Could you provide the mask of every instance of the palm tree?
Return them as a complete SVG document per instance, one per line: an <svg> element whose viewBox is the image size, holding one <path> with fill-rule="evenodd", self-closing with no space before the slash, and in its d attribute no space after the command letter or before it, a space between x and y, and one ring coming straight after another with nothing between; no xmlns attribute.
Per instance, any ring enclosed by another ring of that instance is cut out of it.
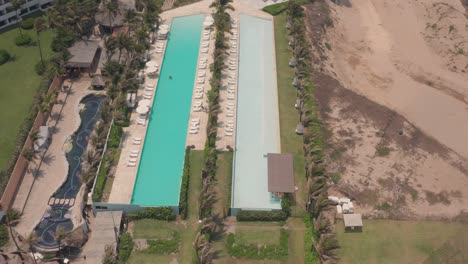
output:
<svg viewBox="0 0 468 264"><path fill-rule="evenodd" d="M41 112L44 113L48 113L50 112L52 107L55 102L55 94L51 92L48 93L42 96L42 102L40 106Z"/></svg>
<svg viewBox="0 0 468 264"><path fill-rule="evenodd" d="M68 236L69 232L65 230L65 229L63 226L59 225L56 227L55 234L55 241L57 242L58 248L58 254L61 254L61 245L63 240Z"/></svg>
<svg viewBox="0 0 468 264"><path fill-rule="evenodd" d="M104 41L104 46L106 50L106 56L108 61L110 60L115 53L115 51L117 47L117 43L116 38L115 38L111 36L109 37L107 37Z"/></svg>
<svg viewBox="0 0 468 264"><path fill-rule="evenodd" d="M119 34L116 38L116 46L119 51L118 62L120 62L123 49L124 50L130 50L133 44L132 40L129 36L121 34Z"/></svg>
<svg viewBox="0 0 468 264"><path fill-rule="evenodd" d="M313 240L313 245L320 259L321 263L335 263L339 258L337 254L337 250L340 248L337 239L332 235L324 235L319 238L318 242L314 241Z"/></svg>
<svg viewBox="0 0 468 264"><path fill-rule="evenodd" d="M213 251L212 250L212 245L211 243L207 241L206 236L200 233L198 233L196 238L195 239L194 245L196 250L197 258L198 263L203 264L209 264L213 263L214 255Z"/></svg>
<svg viewBox="0 0 468 264"><path fill-rule="evenodd" d="M333 230L333 228L330 220L322 214L319 214L321 215L317 218L313 220L313 223L314 229L318 234L319 238L320 237L323 235L331 233Z"/></svg>
<svg viewBox="0 0 468 264"><path fill-rule="evenodd" d="M41 238L37 236L37 235L33 230L24 241L28 246L29 249L33 255L34 264L35 263L37 264L36 258L34 256L35 252L34 245L35 244L41 241Z"/></svg>
<svg viewBox="0 0 468 264"><path fill-rule="evenodd" d="M324 193L318 197L314 198L310 198L310 202L311 206L309 209L312 217L314 218L316 217L331 204L327 197L326 191L325 193Z"/></svg>
<svg viewBox="0 0 468 264"><path fill-rule="evenodd" d="M40 36L40 32L44 31L47 27L46 22L43 18L40 17L35 20L35 22L34 27L36 31L38 47L40 54L41 62L43 67L45 67L44 58L43 60L43 55L41 47Z"/></svg>
<svg viewBox="0 0 468 264"><path fill-rule="evenodd" d="M20 10L23 4L25 4L25 0L12 0L11 2L12 6L15 11L16 15L16 19L19 19L18 11ZM22 31L21 26L18 27L21 37L23 37L23 35Z"/></svg>
<svg viewBox="0 0 468 264"><path fill-rule="evenodd" d="M104 10L101 11L107 13L109 20L109 24L111 32L112 32L113 25L112 22L112 18L113 16L117 16L117 14L120 14L120 11L118 2L115 0L106 0L102 2Z"/></svg>
<svg viewBox="0 0 468 264"><path fill-rule="evenodd" d="M36 155L36 153L31 149L33 148L27 147L21 151L21 155L25 158L25 160L29 162L33 161Z"/></svg>

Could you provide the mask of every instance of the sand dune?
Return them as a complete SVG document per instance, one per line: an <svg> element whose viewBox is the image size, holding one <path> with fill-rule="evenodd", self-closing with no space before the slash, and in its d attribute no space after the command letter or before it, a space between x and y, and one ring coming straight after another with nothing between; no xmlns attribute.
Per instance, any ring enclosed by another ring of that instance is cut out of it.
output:
<svg viewBox="0 0 468 264"><path fill-rule="evenodd" d="M372 0L351 1L351 7L334 6L335 28L329 33L332 50L330 54L333 70L344 85L363 95L400 113L421 130L464 157L468 159L468 31L464 8L459 0L392 1Z"/></svg>

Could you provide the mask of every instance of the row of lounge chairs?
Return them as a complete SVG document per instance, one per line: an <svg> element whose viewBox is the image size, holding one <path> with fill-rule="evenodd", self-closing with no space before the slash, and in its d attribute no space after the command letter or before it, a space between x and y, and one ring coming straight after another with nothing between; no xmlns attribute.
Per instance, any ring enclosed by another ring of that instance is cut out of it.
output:
<svg viewBox="0 0 468 264"><path fill-rule="evenodd" d="M208 58L204 57L200 59L198 67L200 68L198 69L206 69L207 67L207 59Z"/></svg>
<svg viewBox="0 0 468 264"><path fill-rule="evenodd" d="M228 100L235 100L236 96L235 91L236 91L235 87L237 82L237 77L236 79L237 71L238 60L237 58L238 48L237 44L238 40L238 34L237 30L238 26L238 21L234 19L231 20L232 27L231 34L230 49L229 53L233 55L228 57L228 62L227 60L228 68L228 73L227 71L228 79L228 85L226 86L228 99L226 107L226 117L224 131L224 136L233 136L234 130L234 123L233 119L235 112L235 103Z"/></svg>
<svg viewBox="0 0 468 264"><path fill-rule="evenodd" d="M164 50L164 43L161 42L156 44L156 50L155 48L156 53L162 53Z"/></svg>
<svg viewBox="0 0 468 264"><path fill-rule="evenodd" d="M192 118L190 123L189 132L191 134L197 134L199 130L200 124L200 118Z"/></svg>
<svg viewBox="0 0 468 264"><path fill-rule="evenodd" d="M201 52L204 53L208 53L209 49L209 42L211 33L210 29L206 29L208 30L204 30L203 33L202 39L203 41L201 45Z"/></svg>
<svg viewBox="0 0 468 264"><path fill-rule="evenodd" d="M127 166L130 167L134 167L136 166L140 151L137 149L135 149L130 151L127 161Z"/></svg>

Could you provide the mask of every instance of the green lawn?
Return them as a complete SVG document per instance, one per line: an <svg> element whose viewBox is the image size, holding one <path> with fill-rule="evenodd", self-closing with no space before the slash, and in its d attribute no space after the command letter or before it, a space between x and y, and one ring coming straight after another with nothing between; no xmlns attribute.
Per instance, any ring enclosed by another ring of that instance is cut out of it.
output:
<svg viewBox="0 0 468 264"><path fill-rule="evenodd" d="M132 252L131 256L127 262L127 264L143 264L148 263L146 264L155 263L170 263L173 258L171 255L163 255L147 254L139 252Z"/></svg>
<svg viewBox="0 0 468 264"><path fill-rule="evenodd" d="M6 49L15 59L0 66L0 119L3 125L0 126L0 170L4 168L10 158L15 147L16 137L23 120L28 116L35 92L41 81L41 77L35 73L35 64L40 61L38 46L17 47L14 42L15 37L19 35L19 29L15 28L0 34L0 49ZM52 52L50 46L53 34L51 30L41 33L41 43L45 57L51 56ZM35 42L36 38L34 30L22 31L30 35Z"/></svg>
<svg viewBox="0 0 468 264"><path fill-rule="evenodd" d="M378 264L391 263L468 263L468 224L433 222L403 221L379 220L364 220L364 229L363 233L344 233L344 227L341 221L337 223L337 232L339 243L341 247L341 263L380 263Z"/></svg>
<svg viewBox="0 0 468 264"><path fill-rule="evenodd" d="M265 230L259 229L255 230L249 229L244 229L240 226L237 226L236 232L237 238L240 243L247 244L255 244L270 245L279 243L280 232L279 228L271 230Z"/></svg>
<svg viewBox="0 0 468 264"><path fill-rule="evenodd" d="M233 152L222 152L218 154L217 167L216 178L216 182L217 200L214 206L214 212L222 216L228 216L229 212L231 200L232 175L233 157Z"/></svg>
<svg viewBox="0 0 468 264"><path fill-rule="evenodd" d="M134 238L151 239L169 239L172 237L172 233L178 229L174 222L170 222L157 220L147 219L143 219L141 220L135 221L135 226L133 236Z"/></svg>
<svg viewBox="0 0 468 264"><path fill-rule="evenodd" d="M296 194L297 207L293 209L293 214L299 214L303 212L305 201L306 189L305 162L303 148L303 141L302 136L297 135L295 131L297 124L300 123L298 110L294 107L297 98L296 89L291 85L294 78L294 70L287 64L292 54L288 45L288 38L285 25L287 17L285 13L274 17L275 42L277 71L277 77L279 104L280 131L281 135L281 143L282 153L289 153L293 154L294 160L294 167L295 181L300 190Z"/></svg>

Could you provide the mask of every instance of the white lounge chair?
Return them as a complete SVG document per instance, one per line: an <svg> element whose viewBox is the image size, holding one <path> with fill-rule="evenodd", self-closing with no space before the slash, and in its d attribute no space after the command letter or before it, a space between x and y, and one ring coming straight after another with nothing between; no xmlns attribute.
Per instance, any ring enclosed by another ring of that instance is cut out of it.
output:
<svg viewBox="0 0 468 264"><path fill-rule="evenodd" d="M231 132L225 131L225 135L227 136L231 136L234 134Z"/></svg>
<svg viewBox="0 0 468 264"><path fill-rule="evenodd" d="M189 132L191 134L197 134L198 133L198 129L192 129L194 130L190 129Z"/></svg>
<svg viewBox="0 0 468 264"><path fill-rule="evenodd" d="M197 118L193 118L192 117L191 122L195 124L199 124L200 122L200 118L196 117Z"/></svg>
<svg viewBox="0 0 468 264"><path fill-rule="evenodd" d="M207 48L202 48L201 52L204 53L208 53L209 49Z"/></svg>
<svg viewBox="0 0 468 264"><path fill-rule="evenodd" d="M129 153L129 157L134 158L138 157L140 155L137 153Z"/></svg>
<svg viewBox="0 0 468 264"><path fill-rule="evenodd" d="M204 71L199 71L198 73L198 77L204 77L206 75L206 71L202 70Z"/></svg>
<svg viewBox="0 0 468 264"><path fill-rule="evenodd" d="M202 99L203 97L203 93L196 93L194 96L195 99Z"/></svg>
<svg viewBox="0 0 468 264"><path fill-rule="evenodd" d="M133 149L135 150L131 150L130 153L135 154L139 154L140 151L137 149Z"/></svg>
<svg viewBox="0 0 468 264"><path fill-rule="evenodd" d="M200 106L194 106L193 109L194 112L200 112L202 109L202 107Z"/></svg>
<svg viewBox="0 0 468 264"><path fill-rule="evenodd" d="M135 167L136 166L136 162L129 162L128 160L127 165L129 167Z"/></svg>
<svg viewBox="0 0 468 264"><path fill-rule="evenodd" d="M226 123L229 124L233 124L234 122L234 121L230 119L226 119Z"/></svg>
<svg viewBox="0 0 468 264"><path fill-rule="evenodd" d="M230 100L235 100L235 93L228 93L227 99L228 98Z"/></svg>
<svg viewBox="0 0 468 264"><path fill-rule="evenodd" d="M139 141L133 140L133 144L136 145L140 145L141 143L141 141Z"/></svg>
<svg viewBox="0 0 468 264"><path fill-rule="evenodd" d="M205 77L200 77L197 79L197 83L202 84L200 83L205 83Z"/></svg>

